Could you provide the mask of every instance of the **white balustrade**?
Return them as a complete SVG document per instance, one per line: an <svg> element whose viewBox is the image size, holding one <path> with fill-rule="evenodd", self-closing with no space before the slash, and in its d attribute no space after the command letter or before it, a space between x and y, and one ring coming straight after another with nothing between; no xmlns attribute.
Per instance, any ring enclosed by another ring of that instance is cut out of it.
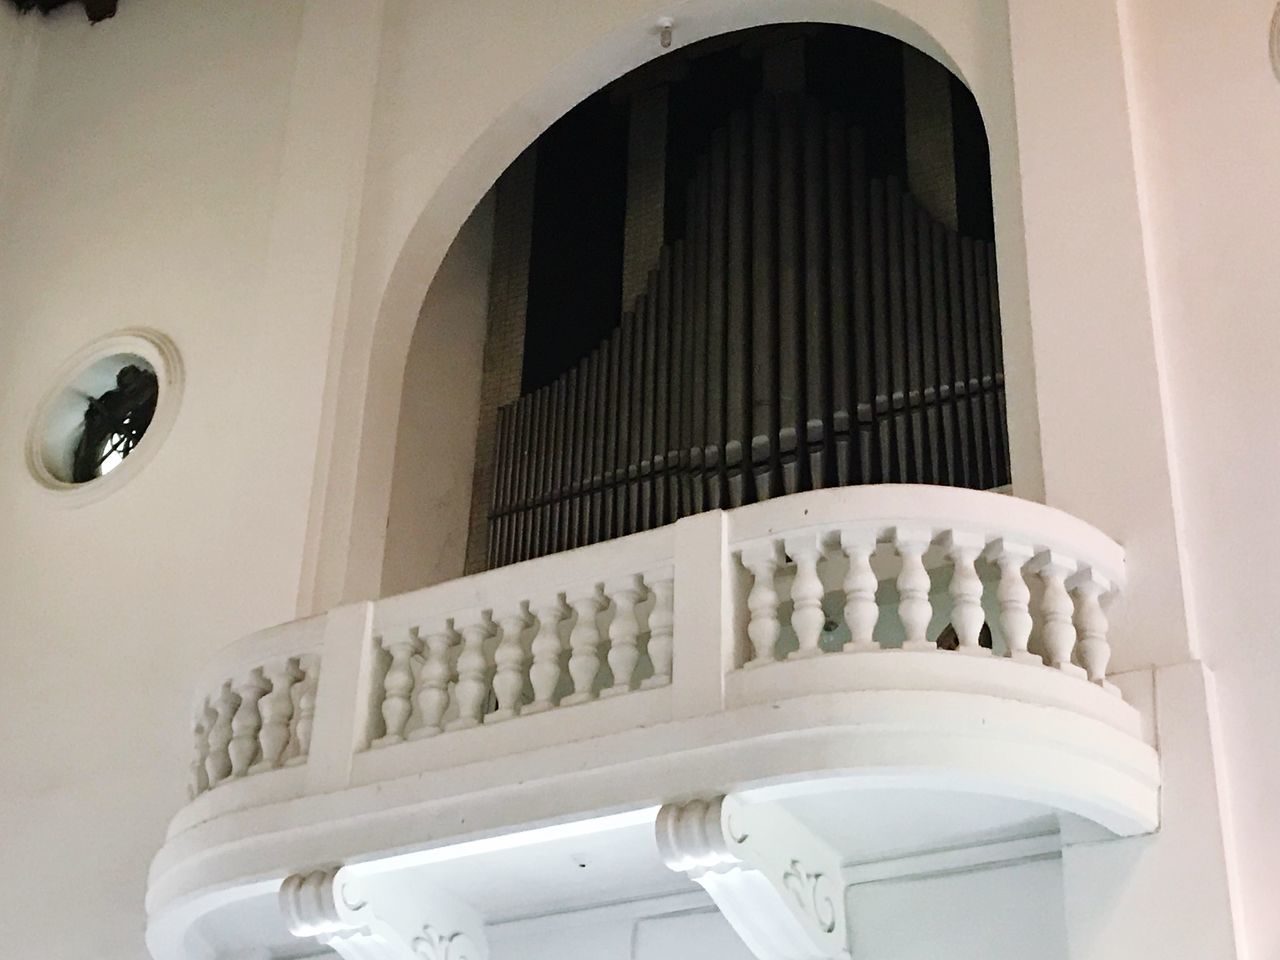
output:
<svg viewBox="0 0 1280 960"><path fill-rule="evenodd" d="M1074 621L1074 605L1066 587L1066 579L1077 570L1077 562L1056 551L1045 551L1033 559L1032 567L1044 586L1040 609L1042 619L1041 634L1046 659L1051 666L1063 672L1081 676L1085 675L1083 670L1072 662L1077 637Z"/></svg>
<svg viewBox="0 0 1280 960"><path fill-rule="evenodd" d="M645 575L644 581L653 598L653 605L649 615L649 638L647 649L653 669L652 675L641 682L641 689L652 689L671 684L673 658L674 596L674 575L671 567L667 566Z"/></svg>
<svg viewBox="0 0 1280 960"><path fill-rule="evenodd" d="M670 685L673 674L675 574L672 559L673 532L668 528L614 542L487 572L380 602L374 630L388 663L375 683L372 709L382 717L385 733L369 744L373 749L497 723ZM634 564L618 545L637 545Z"/></svg>
<svg viewBox="0 0 1280 960"><path fill-rule="evenodd" d="M928 651L936 648L936 643L928 639L927 632L932 615L932 605L930 599L931 579L922 559L932 539L932 532L921 528L895 529L893 542L901 562L901 571L896 581L899 596L898 611L905 633L902 650Z"/></svg>
<svg viewBox="0 0 1280 960"><path fill-rule="evenodd" d="M874 532L863 529L845 529L840 533L840 544L849 565L843 584L845 594L844 613L851 639L843 646L846 652L867 652L880 649L874 639L874 630L879 617L879 607L876 599L878 580L871 564L871 557L877 547Z"/></svg>
<svg viewBox="0 0 1280 960"><path fill-rule="evenodd" d="M728 511L715 523L692 517L681 542L671 527L506 567L380 601L346 615L348 640L327 634L322 617L298 633L291 624L237 650L233 664L208 677L195 710L189 790L196 797L236 778L292 768L308 760L313 732L323 727L329 768L351 763L341 754L423 741L455 731L473 730L469 744L482 744L494 724L527 722L537 737L569 737L578 716L585 731L600 729L595 717L625 718L631 697L648 697L638 710L648 724L717 707L686 704L685 697L725 697L726 670L768 668L769 674L751 674L768 688L796 664L821 657L910 655L903 663L943 662L954 653L1008 660L1022 670L1050 671L1117 693L1105 679L1111 651L1106 610L1123 585L1123 553L1096 530L1048 508L992 494L940 488L887 487L813 492ZM319 687L320 655L344 651L333 643L367 644L345 649L347 678ZM317 710L347 710L349 739L337 743L333 720L316 727ZM698 545L693 555L677 556L679 542ZM325 705L345 689L349 706ZM510 750L510 735L494 731L495 741ZM956 642L937 646L950 627ZM364 622L365 640L349 632Z"/></svg>
<svg viewBox="0 0 1280 960"><path fill-rule="evenodd" d="M290 729L294 711L293 686L304 677L295 657L272 662L263 668L263 673L269 686L269 692L258 701L261 715L260 748L261 761L252 768L252 772L278 768L284 763L286 751L291 738Z"/></svg>
<svg viewBox="0 0 1280 960"><path fill-rule="evenodd" d="M633 690L633 675L639 659L638 640L640 629L636 616L636 606L643 596L641 576L626 576L605 586L605 592L613 604L614 614L609 630L610 647L607 660L613 676L613 685L600 692L603 697L617 696Z"/></svg>
<svg viewBox="0 0 1280 960"><path fill-rule="evenodd" d="M420 637L425 632L425 657L417 677L416 705L421 724L408 735L411 740L435 736L443 731L443 718L448 708L449 698L448 688L451 672L449 659L451 649L459 639L448 621L441 621L432 627L419 630Z"/></svg>
<svg viewBox="0 0 1280 960"><path fill-rule="evenodd" d="M485 644L495 632L492 622L485 611L471 610L457 616L455 625L462 637L462 646L457 665L458 677L454 693L459 715L446 726L446 730L468 729L482 722L489 691L492 673L490 662L485 652Z"/></svg>
<svg viewBox="0 0 1280 960"><path fill-rule="evenodd" d="M258 644L240 643L233 664L210 676L193 721L194 747L189 789L195 798L233 778L238 779L304 763L309 752L319 675L319 656L308 648L317 645L319 638L313 621L302 621L266 632Z"/></svg>
<svg viewBox="0 0 1280 960"><path fill-rule="evenodd" d="M213 787L231 775L232 763L228 749L232 739L232 717L240 701L232 689L232 681L228 680L224 682L213 704L214 719L208 735L208 747L206 755L207 778L209 787Z"/></svg>
<svg viewBox="0 0 1280 960"><path fill-rule="evenodd" d="M384 694L381 709L386 734L377 743L384 744L398 743L404 739L404 731L412 710L410 700L414 685L412 659L421 646L415 633L408 629L400 629L383 636L381 640L381 647L391 658L384 680Z"/></svg>
<svg viewBox="0 0 1280 960"><path fill-rule="evenodd" d="M533 662L529 672L535 700L524 709L525 714L541 712L549 709L555 705L554 698L562 676L562 658L564 647L559 633L561 622L568 616L568 609L561 594L557 593L539 604L536 611L538 627L532 646Z"/></svg>
<svg viewBox="0 0 1280 960"><path fill-rule="evenodd" d="M949 590L951 602L951 623L957 635L959 652L971 655L985 655L989 652L980 645L980 634L986 618L982 606L983 586L976 569L976 561L985 546L984 538L969 532L948 531L942 539L953 571Z"/></svg>
<svg viewBox="0 0 1280 960"><path fill-rule="evenodd" d="M779 598L775 585L775 575L780 561L778 545L771 540L764 543L758 543L743 549L741 553L742 562L751 573L752 585L748 594L747 605L750 617L747 630L752 649L752 655L747 666L757 666L773 662L778 658L776 649L781 629L778 617Z"/></svg>
<svg viewBox="0 0 1280 960"><path fill-rule="evenodd" d="M818 574L818 563L824 554L822 544L816 531L801 536L788 538L785 542L786 555L796 564L796 573L792 582L791 595L793 606L791 618L798 641L798 648L790 653L789 658L805 658L820 655L822 651L819 646L822 630L826 620L821 604L824 593L823 585Z"/></svg>
<svg viewBox="0 0 1280 960"><path fill-rule="evenodd" d="M903 521L893 522L894 510L871 507L864 522L833 509L828 520L803 511L801 528L790 532L770 517L767 533L730 543L748 577L745 595L737 601L745 608L745 668L779 663L779 648L794 643L786 661L825 655L821 641L826 594L836 592L826 609L841 609L848 639L838 653L881 653L892 650L949 655L937 646L938 635L949 625L955 632L954 652L982 657L995 656L1085 679L1115 693L1104 677L1111 654L1104 605L1117 591L1124 564L1119 549L1083 524L1043 507L993 495L932 488L889 487ZM936 510L895 494L908 492L942 505ZM790 611L781 603L778 584L790 581ZM1029 652L1028 643L1037 627L1044 656ZM1036 577L1043 588L1034 607L1028 577ZM995 650L984 647L984 625L991 629ZM1043 525L1026 521L1030 510L1042 513ZM767 504L742 509L766 514ZM1014 515L1006 521L1000 509L1007 504ZM954 518L946 507L955 499Z"/></svg>
<svg viewBox="0 0 1280 960"><path fill-rule="evenodd" d="M1078 646L1080 663L1090 682L1097 684L1115 695L1119 694L1118 689L1106 681L1106 668L1112 653L1107 638L1109 625L1101 604L1101 598L1109 592L1110 583L1092 571L1087 571L1069 580L1068 585L1075 601L1075 614L1074 621L1079 639Z"/></svg>
<svg viewBox="0 0 1280 960"><path fill-rule="evenodd" d="M521 709L521 697L525 682L526 660L523 635L532 620L523 603L505 611L497 617L502 635L495 654L496 670L493 685L498 709L486 718L486 722L497 722L517 716Z"/></svg>
<svg viewBox="0 0 1280 960"><path fill-rule="evenodd" d="M209 777L207 766L209 751L209 735L217 716L206 699L202 706L194 726L194 757L191 768L188 791L189 796L192 800L209 788Z"/></svg>
<svg viewBox="0 0 1280 960"><path fill-rule="evenodd" d="M293 732L286 753L286 765L292 766L304 763L308 756L315 711L319 670L319 658L313 655L303 655L298 658L298 667L302 677L294 686L297 696Z"/></svg>
<svg viewBox="0 0 1280 960"><path fill-rule="evenodd" d="M1027 544L1000 538L987 547L985 556L998 567L999 575L997 597L1000 613L1000 623L1009 657L1015 661L1040 664L1042 659L1028 651L1028 644L1033 627L1033 620L1030 610L1031 594L1023 572L1035 552Z"/></svg>
<svg viewBox="0 0 1280 960"><path fill-rule="evenodd" d="M600 668L599 647L601 639L597 618L603 606L603 593L598 584L578 588L565 595L576 616L569 640L571 653L569 661L569 671L573 684L573 692L562 701L562 705L576 705L594 699L596 695L595 687Z"/></svg>

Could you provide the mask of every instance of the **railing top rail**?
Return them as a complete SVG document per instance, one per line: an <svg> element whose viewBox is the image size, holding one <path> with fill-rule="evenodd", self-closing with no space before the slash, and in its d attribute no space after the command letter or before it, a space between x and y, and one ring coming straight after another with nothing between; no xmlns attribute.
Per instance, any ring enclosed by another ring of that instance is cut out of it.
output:
<svg viewBox="0 0 1280 960"><path fill-rule="evenodd" d="M461 611L494 609L517 604L522 601L551 599L560 593L582 586L657 570L672 564L674 556L675 526L664 527L517 563L438 584L377 601L374 617L374 630L442 621Z"/></svg>
<svg viewBox="0 0 1280 960"><path fill-rule="evenodd" d="M929 485L889 484L834 488L797 494L729 510L729 546L734 552L754 542L814 530L831 531L849 528L871 528L883 531L895 527L924 527L978 532L992 539L1004 538L1025 543L1036 551L1059 551L1088 566L1118 588L1125 583L1125 553L1119 544L1086 522L1053 507L995 492Z"/></svg>
<svg viewBox="0 0 1280 960"><path fill-rule="evenodd" d="M279 624L242 637L224 647L210 659L201 673L196 690L198 698L207 695L226 680L276 659L319 653L323 643L326 613L304 619Z"/></svg>

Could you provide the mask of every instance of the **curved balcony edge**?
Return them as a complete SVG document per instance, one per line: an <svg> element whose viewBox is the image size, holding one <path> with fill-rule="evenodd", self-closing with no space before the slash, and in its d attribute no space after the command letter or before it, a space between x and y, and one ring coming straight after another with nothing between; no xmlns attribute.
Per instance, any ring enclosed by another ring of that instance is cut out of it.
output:
<svg viewBox="0 0 1280 960"><path fill-rule="evenodd" d="M1098 530L1057 510L994 493L928 487L889 486L816 491L733 510L704 513L666 527L273 628L232 644L204 675L195 710L190 803L176 815L151 869L148 913L160 918L208 890L277 879L309 863L349 862L716 792L916 787L1030 801L1087 820L1118 836L1158 828L1159 764L1138 712L1107 679L1109 609L1124 588L1124 551Z"/></svg>

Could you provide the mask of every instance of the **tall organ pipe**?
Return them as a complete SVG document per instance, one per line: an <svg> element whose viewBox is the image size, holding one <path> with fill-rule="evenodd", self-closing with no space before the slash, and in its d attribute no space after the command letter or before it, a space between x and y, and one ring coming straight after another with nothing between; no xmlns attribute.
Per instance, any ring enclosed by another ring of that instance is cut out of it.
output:
<svg viewBox="0 0 1280 960"><path fill-rule="evenodd" d="M869 176L865 134L838 114L793 96L767 95L714 133L688 184L684 237L662 247L644 288L613 332L557 379L499 410L488 548L489 564L499 565L651 528L707 508L742 505L788 492L825 486L896 481L991 487L1010 482L996 262L993 247L943 226L893 177Z"/></svg>

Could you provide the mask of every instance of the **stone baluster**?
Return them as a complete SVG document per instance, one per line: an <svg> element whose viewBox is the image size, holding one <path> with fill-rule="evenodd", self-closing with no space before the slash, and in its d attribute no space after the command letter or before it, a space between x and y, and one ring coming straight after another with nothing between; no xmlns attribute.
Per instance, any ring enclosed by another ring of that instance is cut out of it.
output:
<svg viewBox="0 0 1280 960"><path fill-rule="evenodd" d="M873 637L880 610L876 600L878 581L871 564L871 557L875 550L877 538L874 531L849 529L841 532L841 547L848 560L848 568L843 586L845 596L844 615L851 639L842 648L848 652L867 652L881 649Z"/></svg>
<svg viewBox="0 0 1280 960"><path fill-rule="evenodd" d="M561 623L568 614L568 609L559 593L537 604L535 612L539 625L532 644L533 662L530 668L530 680L534 693L534 701L523 709L524 714L538 713L549 709L555 705L554 698L562 676L563 643L559 632Z"/></svg>
<svg viewBox="0 0 1280 960"><path fill-rule="evenodd" d="M319 659L313 655L305 655L298 658L299 670L302 674L302 679L294 686L298 693L292 737L287 750L286 766L304 763L308 755L314 720L319 674Z"/></svg>
<svg viewBox="0 0 1280 960"><path fill-rule="evenodd" d="M492 622L483 611L474 610L455 617L455 626L462 635L462 649L457 662L458 678L454 693L460 715L445 727L450 731L477 726L482 720L491 683L490 663L485 651L485 643L495 634Z"/></svg>
<svg viewBox="0 0 1280 960"><path fill-rule="evenodd" d="M986 656L992 652L980 645L980 637L985 618L982 602L983 586L974 564L985 546L985 537L973 533L949 531L942 542L952 566L952 577L949 590L952 604L951 623L955 630L958 642L957 651L964 654Z"/></svg>
<svg viewBox="0 0 1280 960"><path fill-rule="evenodd" d="M202 704L194 725L194 758L190 772L189 795L193 800L208 789L210 785L207 767L207 760L209 753L209 737L211 729L217 718L217 713L212 709L206 697Z"/></svg>
<svg viewBox="0 0 1280 960"><path fill-rule="evenodd" d="M928 639L927 633L932 614L930 596L931 580L923 561L924 554L932 542L932 532L926 529L898 528L894 534L894 543L902 565L896 584L899 594L899 615L904 628L903 650L927 651L936 650L936 643Z"/></svg>
<svg viewBox="0 0 1280 960"><path fill-rule="evenodd" d="M670 684L672 675L674 613L674 580L672 568L668 567L644 576L645 583L653 596L653 606L648 617L649 637L646 648L653 668L653 674L641 682L642 689L652 689Z"/></svg>
<svg viewBox="0 0 1280 960"><path fill-rule="evenodd" d="M303 678L296 658L281 658L264 667L265 678L270 685L269 693L260 700L262 723L259 739L261 751L259 763L252 768L251 772L278 768L282 765L290 739L290 725L294 711L292 687Z"/></svg>
<svg viewBox="0 0 1280 960"><path fill-rule="evenodd" d="M486 723L500 722L517 716L521 711L520 702L524 689L527 660L523 638L524 631L533 622L524 604L520 603L501 612L498 616L501 633L501 639L495 653L496 670L493 683L498 709L485 718Z"/></svg>
<svg viewBox="0 0 1280 960"><path fill-rule="evenodd" d="M1029 545L1001 538L992 543L986 550L986 558L997 565L1000 576L997 591L997 600L1000 612L1000 625L1008 649L1007 657L1019 662L1043 665L1042 659L1027 649L1034 623L1029 608L1031 593L1022 572L1035 553Z"/></svg>
<svg viewBox="0 0 1280 960"><path fill-rule="evenodd" d="M233 777L241 777L247 775L259 751L258 739L261 729L261 715L258 704L269 688L261 668L255 668L233 688L241 700L232 718L232 737L229 747Z"/></svg>
<svg viewBox="0 0 1280 960"><path fill-rule="evenodd" d="M232 688L232 683L229 679L223 685L213 705L215 717L208 736L208 753L206 763L209 786L212 788L232 774L232 764L229 752L229 745L232 739L232 719L239 704L239 700Z"/></svg>
<svg viewBox="0 0 1280 960"><path fill-rule="evenodd" d="M818 571L818 563L824 553L819 535L813 532L787 538L785 545L786 554L796 565L796 574L791 586L792 612L792 625L798 639L798 648L789 654L788 659L801 659L820 655L822 651L819 645L826 618L822 608L823 586Z"/></svg>
<svg viewBox="0 0 1280 960"><path fill-rule="evenodd" d="M1033 559L1031 568L1040 578L1044 588L1040 609L1042 642L1049 665L1065 673L1084 678L1086 672L1071 662L1077 638L1073 622L1074 606L1065 584L1066 578L1076 570L1077 562L1053 550L1042 552Z"/></svg>
<svg viewBox="0 0 1280 960"><path fill-rule="evenodd" d="M595 684L599 673L600 661L598 650L601 638L596 618L603 606L603 595L598 584L578 588L565 596L577 616L569 638L571 654L569 662L569 672L573 682L573 692L562 700L562 705L574 705L595 699Z"/></svg>
<svg viewBox="0 0 1280 960"><path fill-rule="evenodd" d="M1100 600L1110 591L1110 582L1090 570L1084 570L1072 577L1067 585L1075 601L1074 623L1077 631L1080 661L1090 682L1095 683L1114 695L1119 695L1119 689L1106 680L1106 670L1112 652L1107 637L1109 624Z"/></svg>
<svg viewBox="0 0 1280 960"><path fill-rule="evenodd" d="M605 590L614 607L614 616L609 628L610 647L607 660L613 676L613 685L600 693L604 697L620 695L633 689L633 677L639 654L637 642L640 630L636 614L636 607L643 595L641 578L637 575L624 577L607 584Z"/></svg>
<svg viewBox="0 0 1280 960"><path fill-rule="evenodd" d="M752 647L751 657L744 666L751 668L775 662L777 658L776 647L780 632L778 616L779 597L774 582L779 560L777 545L772 542L762 542L746 546L742 552L742 562L752 575L753 581L747 600L750 617L747 630Z"/></svg>
<svg viewBox="0 0 1280 960"><path fill-rule="evenodd" d="M380 639L381 647L390 655L390 663L383 681L383 696L381 711L385 727L385 735L373 741L372 746L378 747L396 744L404 741L404 731L412 711L411 697L414 691L413 657L422 649L415 629L404 626L384 632Z"/></svg>
<svg viewBox="0 0 1280 960"><path fill-rule="evenodd" d="M440 622L428 628L420 628L418 632L420 638L424 638L425 657L418 676L416 698L417 708L421 724L409 733L409 740L420 739L437 735L443 731L443 718L448 706L449 698L448 686L451 675L450 660L450 651L459 638L447 622Z"/></svg>

